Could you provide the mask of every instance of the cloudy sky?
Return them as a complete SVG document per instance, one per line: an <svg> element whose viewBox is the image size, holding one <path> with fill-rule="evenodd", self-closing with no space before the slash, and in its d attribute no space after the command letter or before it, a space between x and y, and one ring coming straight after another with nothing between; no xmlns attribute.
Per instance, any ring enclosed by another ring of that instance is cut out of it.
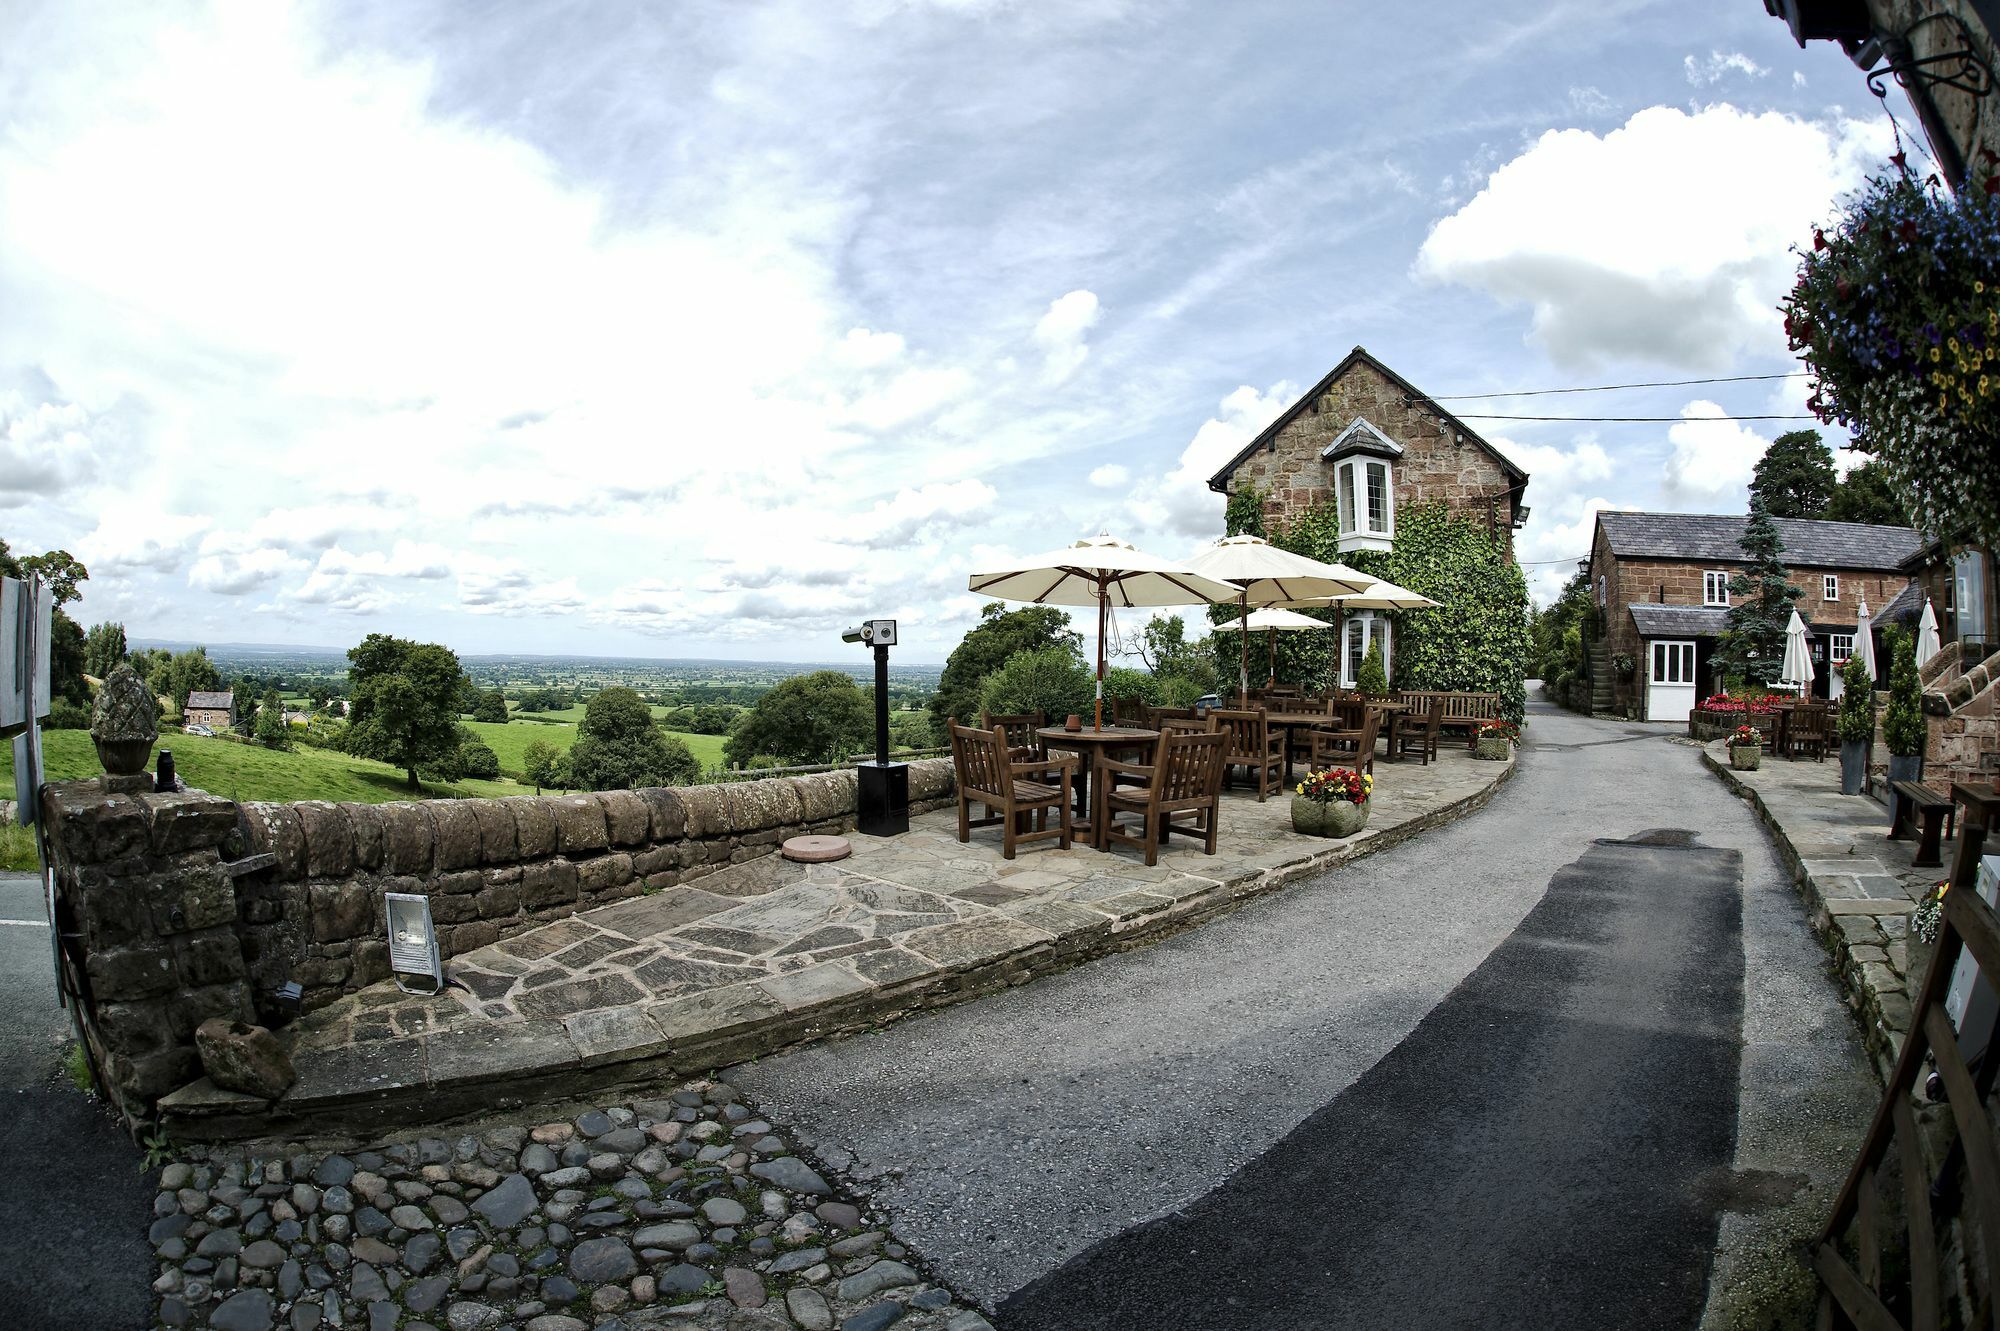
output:
<svg viewBox="0 0 2000 1331"><path fill-rule="evenodd" d="M81 618L122 620L134 636L345 646L378 629L489 651L827 660L843 623L877 613L905 621L906 660L940 660L976 612L967 572L1106 528L1159 553L1185 553L1221 529L1207 474L1358 342L1434 394L1791 371L1774 310L1809 227L1894 150L1887 117L1832 45L1801 52L1754 0L1435 3L1417 28L1402 5L1094 0L888 0L683 3L77 4L16 0L0 11L0 533L18 552L67 547L91 568ZM1474 422L1533 474L1521 556L1542 596L1575 567L1597 506L1739 511L1751 466L1779 424L1707 417L1803 410L1800 380L1456 405L1470 411L1669 416L1677 425Z"/></svg>

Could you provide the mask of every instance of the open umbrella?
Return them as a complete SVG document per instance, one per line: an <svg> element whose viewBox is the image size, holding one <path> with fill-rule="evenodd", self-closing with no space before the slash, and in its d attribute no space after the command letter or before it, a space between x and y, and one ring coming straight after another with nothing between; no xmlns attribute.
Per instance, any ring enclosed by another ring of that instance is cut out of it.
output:
<svg viewBox="0 0 2000 1331"><path fill-rule="evenodd" d="M1110 608L1178 606L1235 600L1238 588L1201 575L1182 565L1147 553L1102 533L1059 550L1026 558L997 571L973 574L968 581L969 590L1006 600L1072 606L1095 605L1098 610L1095 728L1102 729L1102 695L1105 666L1105 621Z"/></svg>
<svg viewBox="0 0 2000 1331"><path fill-rule="evenodd" d="M1930 600L1926 598L1917 633L1915 652L1917 666L1922 667L1941 650L1941 646L1936 615Z"/></svg>
<svg viewBox="0 0 2000 1331"><path fill-rule="evenodd" d="M1795 608L1791 613L1786 632L1786 643L1777 684L1781 687L1793 688L1802 698L1808 690L1812 677L1808 628Z"/></svg>
<svg viewBox="0 0 2000 1331"><path fill-rule="evenodd" d="M1864 596L1859 607L1853 652L1861 658L1872 682L1878 677L1872 634L1871 615Z"/></svg>
<svg viewBox="0 0 2000 1331"><path fill-rule="evenodd" d="M1293 609L1332 608L1337 612L1350 609L1395 611L1438 607L1439 602L1386 580L1380 580L1363 592L1291 604ZM1345 650L1341 639L1336 637L1336 661L1333 682L1337 685L1340 671L1339 654ZM1337 613L1333 624L1337 631L1344 616Z"/></svg>
<svg viewBox="0 0 2000 1331"><path fill-rule="evenodd" d="M1260 537L1242 535L1223 538L1193 555L1188 566L1198 574L1233 585L1234 596L1242 618L1248 618L1251 606L1269 606L1366 591L1380 580L1339 563L1330 564L1275 547ZM1239 689L1248 694L1247 634L1240 640Z"/></svg>
<svg viewBox="0 0 2000 1331"><path fill-rule="evenodd" d="M1247 617L1214 626L1214 630L1246 633L1259 630L1266 631L1270 647L1270 659L1275 662L1275 634L1280 631L1328 630L1334 627L1331 623L1283 608L1268 607L1252 611Z"/></svg>

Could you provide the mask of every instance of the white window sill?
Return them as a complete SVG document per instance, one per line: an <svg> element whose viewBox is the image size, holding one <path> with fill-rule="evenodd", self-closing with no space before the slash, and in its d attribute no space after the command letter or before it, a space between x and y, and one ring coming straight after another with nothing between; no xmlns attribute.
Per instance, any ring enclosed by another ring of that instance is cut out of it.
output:
<svg viewBox="0 0 2000 1331"><path fill-rule="evenodd" d="M1355 551L1389 551L1392 547L1392 536L1385 534L1377 535L1354 532L1341 534L1337 540L1337 549L1340 554Z"/></svg>

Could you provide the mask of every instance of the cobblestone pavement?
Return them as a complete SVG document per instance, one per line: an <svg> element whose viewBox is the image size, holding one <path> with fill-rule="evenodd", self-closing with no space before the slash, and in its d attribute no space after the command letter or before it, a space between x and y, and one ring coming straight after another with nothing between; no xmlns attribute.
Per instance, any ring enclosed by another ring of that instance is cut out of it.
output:
<svg viewBox="0 0 2000 1331"><path fill-rule="evenodd" d="M311 1013L291 1030L301 1078L279 1109L305 1112L391 1081L415 1087L662 1056L716 1028L859 1006L881 991L906 991L1015 954L1040 953L1039 969L1054 969L1126 945L1122 936L1219 910L1296 875L1381 846L1486 793L1510 769L1448 746L1437 763L1380 764L1368 828L1340 842L1291 831L1288 797L1225 796L1217 855L1179 838L1148 868L1136 854L1037 843L1004 861L994 827L959 843L953 810L920 815L900 838L851 837L855 854L837 864L804 866L770 855L664 891L597 908L451 959L445 999L412 998L385 982Z"/></svg>
<svg viewBox="0 0 2000 1331"><path fill-rule="evenodd" d="M626 1331L662 1327L717 1331L991 1331L988 1322L925 1276L914 1258L887 1234L888 1216L849 1202L728 1084L703 1080L659 1098L584 1109L563 1120L498 1125L341 1151L275 1143L194 1153L161 1169L149 1237L158 1259L156 1325L233 1331L315 1331L322 1326L397 1331Z"/></svg>

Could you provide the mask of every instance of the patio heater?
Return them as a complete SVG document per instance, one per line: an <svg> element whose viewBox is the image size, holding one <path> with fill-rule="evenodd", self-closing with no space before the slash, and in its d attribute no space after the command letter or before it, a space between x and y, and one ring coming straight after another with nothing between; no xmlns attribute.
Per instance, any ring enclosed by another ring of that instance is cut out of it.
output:
<svg viewBox="0 0 2000 1331"><path fill-rule="evenodd" d="M893 836L909 831L909 764L889 761L889 713L888 651L897 642L897 625L894 619L872 619L842 633L843 641L870 646L874 655L876 752L873 760L857 763L858 778L856 831L864 835Z"/></svg>

